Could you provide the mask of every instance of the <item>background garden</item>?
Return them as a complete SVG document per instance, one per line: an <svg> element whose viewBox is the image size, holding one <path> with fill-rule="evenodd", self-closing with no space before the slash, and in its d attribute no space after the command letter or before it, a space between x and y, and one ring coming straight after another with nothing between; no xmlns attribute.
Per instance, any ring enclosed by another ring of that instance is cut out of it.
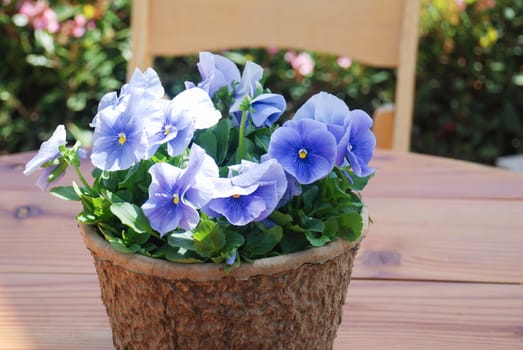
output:
<svg viewBox="0 0 523 350"><path fill-rule="evenodd" d="M418 152L440 155L492 164L498 156L523 152L523 0L422 0L413 133L411 150ZM0 154L37 149L59 123L66 123L75 136L88 141L91 134L87 126L96 111L98 100L105 92L118 89L125 80L127 60L129 56L129 0L49 1L0 0ZM394 71L368 68L352 61L350 57L336 57L323 54L270 48L229 52L225 54L239 64L251 59L265 67L266 86L286 96L290 112L319 90L329 91L344 99L351 108L361 108L371 111L377 106L394 99ZM156 60L156 66L170 97L182 90L185 80L199 81L195 67L197 56Z"/></svg>

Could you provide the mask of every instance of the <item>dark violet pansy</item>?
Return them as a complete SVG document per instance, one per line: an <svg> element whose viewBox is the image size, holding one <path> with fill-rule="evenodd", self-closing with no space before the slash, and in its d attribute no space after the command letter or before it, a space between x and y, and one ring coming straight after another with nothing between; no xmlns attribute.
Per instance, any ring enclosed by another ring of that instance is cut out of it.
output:
<svg viewBox="0 0 523 350"><path fill-rule="evenodd" d="M152 180L149 190L149 199L143 204L142 209L152 228L162 236L178 228L186 230L194 229L199 221L199 215L197 210L207 203L212 197L215 181L218 176L218 168L213 159L205 153L203 149L193 143L190 151L189 162L187 168L181 169L166 163L156 163L149 170Z"/></svg>
<svg viewBox="0 0 523 350"><path fill-rule="evenodd" d="M242 226L252 222L261 221L268 217L277 206L279 202L286 190L287 184L285 174L280 164L272 159L270 159L260 164L243 160L241 166L231 167L233 172L237 172L238 175L227 178L222 178L217 181L213 198L209 203L202 208L208 215L216 217L223 216L233 225Z"/></svg>
<svg viewBox="0 0 523 350"><path fill-rule="evenodd" d="M276 159L288 173L295 177L300 184L309 184L326 176L332 171L336 157L336 141L334 137L323 123L309 119L303 119L298 121L292 120L288 121L281 127L275 131L272 135L268 151L269 157Z"/></svg>

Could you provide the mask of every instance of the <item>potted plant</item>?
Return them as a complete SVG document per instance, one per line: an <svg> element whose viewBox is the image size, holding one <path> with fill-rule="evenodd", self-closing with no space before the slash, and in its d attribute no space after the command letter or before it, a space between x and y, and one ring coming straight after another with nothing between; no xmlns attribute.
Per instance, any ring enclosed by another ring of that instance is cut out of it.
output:
<svg viewBox="0 0 523 350"><path fill-rule="evenodd" d="M266 348L330 349L339 325L354 258L368 221L365 207L358 193L375 172L368 165L375 147L371 118L362 110L349 110L345 103L333 95L323 92L313 96L287 121L279 122L286 106L284 98L262 87L263 68L249 61L241 73L235 64L223 56L202 51L198 67L203 81L186 84L187 89L170 100L164 97L164 90L156 72L150 68L143 72L137 69L120 91L104 94L90 127L95 128L90 156L78 142L68 148L65 128L61 124L26 167L24 174L43 168L38 184L43 190L59 179L70 166L77 172L80 182L52 188L50 193L67 200L81 201L83 209L77 217L84 241L94 258L102 293L113 331L113 342L117 348L243 349ZM91 179L81 173L80 162L88 158L94 166Z"/></svg>

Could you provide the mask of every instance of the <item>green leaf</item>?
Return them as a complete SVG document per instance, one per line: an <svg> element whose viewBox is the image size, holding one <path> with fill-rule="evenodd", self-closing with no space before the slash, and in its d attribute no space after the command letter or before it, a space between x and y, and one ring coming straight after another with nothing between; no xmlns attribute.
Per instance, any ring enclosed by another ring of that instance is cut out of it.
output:
<svg viewBox="0 0 523 350"><path fill-rule="evenodd" d="M256 256L260 256L264 255L273 250L276 245L280 242L283 236L283 230L281 226L277 225L270 228L266 227L262 224L257 225L258 230L254 230L246 235L246 242L244 247L246 251Z"/></svg>
<svg viewBox="0 0 523 350"><path fill-rule="evenodd" d="M75 201L79 201L82 199L78 195L75 190L72 186L58 186L60 187L55 187L50 190L50 193L55 196L61 199Z"/></svg>
<svg viewBox="0 0 523 350"><path fill-rule="evenodd" d="M219 165L226 159L229 149L229 145L230 135L232 129L232 122L228 119L223 119L214 127L214 133L216 137L217 145L216 160Z"/></svg>
<svg viewBox="0 0 523 350"><path fill-rule="evenodd" d="M141 245L145 243L149 240L150 236L151 235L146 232L137 232L130 228L127 231L122 233L122 238L124 242L126 245L137 244L141 246Z"/></svg>
<svg viewBox="0 0 523 350"><path fill-rule="evenodd" d="M148 220L143 213L141 209L137 206L133 204L124 202L126 203L113 203L110 207L110 211L117 217L118 217L123 224L131 228L135 231L141 233L145 232L152 233L153 231L150 225Z"/></svg>
<svg viewBox="0 0 523 350"><path fill-rule="evenodd" d="M289 224L292 223L293 219L291 215L287 214L285 214L277 210L273 211L269 217L269 219L278 225L284 227Z"/></svg>
<svg viewBox="0 0 523 350"><path fill-rule="evenodd" d="M225 235L218 225L213 230L202 237L202 234L198 235L198 240L195 233L194 238L194 244L195 250L200 256L205 257L212 257L219 256L221 251L225 245L226 241Z"/></svg>
<svg viewBox="0 0 523 350"><path fill-rule="evenodd" d="M99 222L98 218L91 213L81 212L83 213L78 214L76 218L77 221L82 223L90 225L95 224Z"/></svg>
<svg viewBox="0 0 523 350"><path fill-rule="evenodd" d="M204 149L205 149L206 153L214 159L217 159L217 153L218 145L216 136L211 132L207 132L209 133L202 133L198 135L197 144L200 146Z"/></svg>
<svg viewBox="0 0 523 350"><path fill-rule="evenodd" d="M338 234L345 239L352 241L354 241L360 237L363 226L361 215L358 213L346 213L341 215L338 219L339 230Z"/></svg>
<svg viewBox="0 0 523 350"><path fill-rule="evenodd" d="M287 254L302 250L309 246L309 242L308 241L303 233L299 233L286 231L283 236L279 244L281 250L281 254Z"/></svg>
<svg viewBox="0 0 523 350"><path fill-rule="evenodd" d="M325 221L324 225L324 229L323 233L332 240L338 235L339 227L338 222L338 218L336 217L330 217Z"/></svg>
<svg viewBox="0 0 523 350"><path fill-rule="evenodd" d="M231 253L231 254L237 249L242 246L245 242L243 235L235 231L231 230L227 230L225 233L226 241L225 247L224 248L225 254Z"/></svg>
<svg viewBox="0 0 523 350"><path fill-rule="evenodd" d="M323 233L325 226L322 220L315 218L306 218L303 223L302 226L306 231L318 232Z"/></svg>
<svg viewBox="0 0 523 350"><path fill-rule="evenodd" d="M69 165L65 162L61 161L59 165L51 172L47 179L48 182L50 183L58 179L66 170L68 166Z"/></svg>
<svg viewBox="0 0 523 350"><path fill-rule="evenodd" d="M97 216L102 217L108 215L108 210L111 204L109 201L102 197L94 197L90 199L93 206L93 214Z"/></svg>
<svg viewBox="0 0 523 350"><path fill-rule="evenodd" d="M321 233L311 231L307 231L306 230L305 235L310 244L315 247L319 247L322 246L331 241L331 239L325 235Z"/></svg>
<svg viewBox="0 0 523 350"><path fill-rule="evenodd" d="M307 212L311 210L314 205L314 204L318 202L317 198L319 193L319 187L315 185L311 185L304 191L302 195L304 205L303 206L305 211Z"/></svg>
<svg viewBox="0 0 523 350"><path fill-rule="evenodd" d="M112 238L108 240L108 241L115 250L122 253L128 253L126 254L135 253L140 249L140 245L134 244L130 246L129 247L124 244L120 238Z"/></svg>
<svg viewBox="0 0 523 350"><path fill-rule="evenodd" d="M183 233L173 233L168 236L167 240L169 245L173 247L179 248L183 248L185 249L194 251L195 249L194 241L192 238L190 233L185 232Z"/></svg>
<svg viewBox="0 0 523 350"><path fill-rule="evenodd" d="M353 172L349 172L350 177L352 180L352 184L351 182L348 186L349 188L355 191L360 191L364 189L368 182L374 175L376 173L371 173L371 174L365 177L360 177L356 176Z"/></svg>
<svg viewBox="0 0 523 350"><path fill-rule="evenodd" d="M164 251L165 255L165 258L170 261L178 263L201 263L203 260L196 255L190 251L184 252L186 253L181 253L179 249L166 245L167 246Z"/></svg>

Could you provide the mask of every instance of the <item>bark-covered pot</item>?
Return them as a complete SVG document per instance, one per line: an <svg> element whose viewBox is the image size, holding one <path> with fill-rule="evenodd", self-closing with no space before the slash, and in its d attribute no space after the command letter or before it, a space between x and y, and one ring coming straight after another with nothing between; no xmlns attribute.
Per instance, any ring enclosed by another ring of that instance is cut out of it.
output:
<svg viewBox="0 0 523 350"><path fill-rule="evenodd" d="M124 254L116 251L91 227L80 224L80 230L86 245L93 255L101 289L101 295L111 323L114 344L117 349L305 349L331 349L342 317L342 311L359 242L337 240L325 246L282 256L256 260L253 264L245 263L230 272L225 272L222 264L179 264L135 254Z"/></svg>

